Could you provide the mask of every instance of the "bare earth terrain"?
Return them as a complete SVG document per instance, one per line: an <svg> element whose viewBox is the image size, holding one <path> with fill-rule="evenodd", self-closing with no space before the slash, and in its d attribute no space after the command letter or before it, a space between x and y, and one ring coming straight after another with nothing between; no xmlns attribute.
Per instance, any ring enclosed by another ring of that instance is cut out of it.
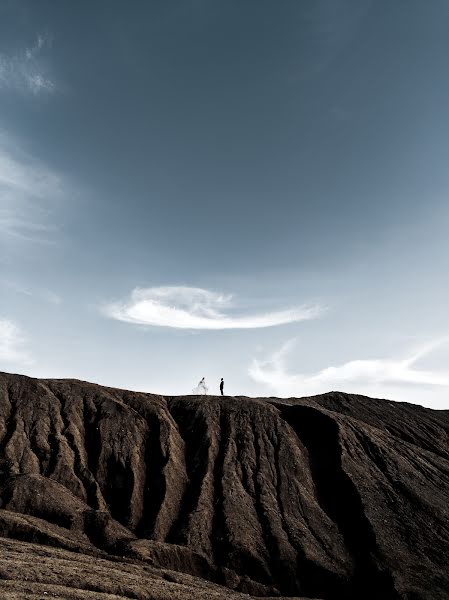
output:
<svg viewBox="0 0 449 600"><path fill-rule="evenodd" d="M224 397L168 397L118 390L73 380L38 380L0 372L0 599L136 599L143 600L299 597L326 600L444 600L449 599L449 411L434 411L411 405L339 393L300 399L259 399Z"/></svg>

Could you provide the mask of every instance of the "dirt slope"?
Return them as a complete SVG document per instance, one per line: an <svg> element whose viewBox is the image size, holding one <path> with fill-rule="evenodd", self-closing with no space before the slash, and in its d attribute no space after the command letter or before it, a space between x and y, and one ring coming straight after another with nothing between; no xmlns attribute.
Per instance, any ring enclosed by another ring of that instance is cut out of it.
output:
<svg viewBox="0 0 449 600"><path fill-rule="evenodd" d="M71 380L34 380L23 376L0 374L0 534L5 544L20 544L23 562L34 563L34 572L25 581L22 571L12 568L18 559L16 545L0 564L0 583L13 594L14 586L47 584L69 587L71 595L44 597L93 598L82 590L127 598L177 598L163 586L177 584L163 575L167 569L187 582L181 598L224 597L240 592L259 596L302 596L323 599L449 599L449 412L337 393L300 399L165 397L113 389ZM40 548L23 542L41 543L41 552L69 553L79 565L79 585L75 575L61 564L56 577L51 577L45 567L40 576L32 555ZM121 578L127 569L152 569L152 579L136 591L120 592ZM20 589L17 596L5 594L1 597L36 598L44 592ZM103 565L87 586L83 584L89 564L93 574L97 565ZM111 588L106 574L111 569Z"/></svg>

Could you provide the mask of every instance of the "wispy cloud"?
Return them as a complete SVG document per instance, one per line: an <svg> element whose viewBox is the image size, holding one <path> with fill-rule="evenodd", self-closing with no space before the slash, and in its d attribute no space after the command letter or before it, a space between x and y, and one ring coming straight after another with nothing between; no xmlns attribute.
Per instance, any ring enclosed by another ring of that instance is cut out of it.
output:
<svg viewBox="0 0 449 600"><path fill-rule="evenodd" d="M52 203L61 196L63 185L60 177L50 169L33 157L22 151L14 141L4 133L0 132L0 235L2 241L14 239L45 242L50 242L56 229L51 219Z"/></svg>
<svg viewBox="0 0 449 600"><path fill-rule="evenodd" d="M4 279L5 280L0 280L0 285L22 295L27 296L38 299L51 304L58 305L62 303L62 298L57 294L50 289L42 288L29 287L18 282Z"/></svg>
<svg viewBox="0 0 449 600"><path fill-rule="evenodd" d="M11 320L0 318L0 360L3 361L24 364L31 364L32 362L31 358L26 348L26 339L18 326Z"/></svg>
<svg viewBox="0 0 449 600"><path fill-rule="evenodd" d="M269 358L263 361L254 359L249 369L249 375L254 381L266 385L281 396L307 396L335 390L372 395L377 395L382 392L393 393L393 397L407 399L407 393L404 398L404 387L449 387L449 372L442 372L417 368L416 363L439 347L448 342L449 338L441 338L424 345L404 358L388 358L353 360L337 366L327 367L313 374L290 373L286 366L286 360L297 340L290 340Z"/></svg>
<svg viewBox="0 0 449 600"><path fill-rule="evenodd" d="M264 328L316 318L321 313L323 309L317 306L301 306L263 313L255 314L236 314L232 296L199 288L176 286L171 287L138 288L133 291L129 299L122 302L114 302L103 307L103 312L109 317L126 322L150 326L160 326L181 329L206 330L245 329Z"/></svg>
<svg viewBox="0 0 449 600"><path fill-rule="evenodd" d="M0 54L0 88L26 92L30 92L34 95L53 92L56 88L55 84L47 74L42 55L43 49L51 47L51 36L40 34L36 36L34 44L12 55Z"/></svg>

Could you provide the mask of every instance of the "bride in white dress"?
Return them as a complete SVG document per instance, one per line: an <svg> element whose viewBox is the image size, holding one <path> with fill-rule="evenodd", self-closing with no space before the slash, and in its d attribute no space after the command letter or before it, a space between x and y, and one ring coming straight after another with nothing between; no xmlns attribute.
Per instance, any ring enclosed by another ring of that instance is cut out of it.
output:
<svg viewBox="0 0 449 600"><path fill-rule="evenodd" d="M200 394L207 395L208 391L208 389L205 382L205 378L203 377L199 383L197 387L192 390L194 394Z"/></svg>

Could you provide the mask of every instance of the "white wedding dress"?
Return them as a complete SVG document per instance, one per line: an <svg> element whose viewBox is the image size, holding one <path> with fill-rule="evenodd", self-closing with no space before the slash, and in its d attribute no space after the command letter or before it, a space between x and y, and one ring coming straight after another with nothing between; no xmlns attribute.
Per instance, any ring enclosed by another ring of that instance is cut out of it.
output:
<svg viewBox="0 0 449 600"><path fill-rule="evenodd" d="M199 383L197 387L192 390L194 394L201 395L199 394L206 395L207 395L208 391L208 387L206 385L204 377Z"/></svg>

